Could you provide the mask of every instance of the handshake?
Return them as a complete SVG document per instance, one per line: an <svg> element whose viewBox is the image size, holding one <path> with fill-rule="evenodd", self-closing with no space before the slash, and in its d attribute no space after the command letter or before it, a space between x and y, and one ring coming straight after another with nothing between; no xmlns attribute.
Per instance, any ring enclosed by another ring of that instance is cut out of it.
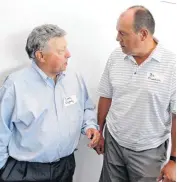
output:
<svg viewBox="0 0 177 182"><path fill-rule="evenodd" d="M104 153L104 139L102 133L101 134L98 130L91 128L86 131L86 136L89 137L87 138L91 140L89 144L88 143L88 147L93 148L98 154L99 155Z"/></svg>

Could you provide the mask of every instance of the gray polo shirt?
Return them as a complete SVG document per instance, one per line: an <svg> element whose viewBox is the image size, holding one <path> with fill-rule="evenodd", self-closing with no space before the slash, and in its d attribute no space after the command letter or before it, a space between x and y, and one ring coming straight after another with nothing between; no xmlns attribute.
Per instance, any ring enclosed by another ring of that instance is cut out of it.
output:
<svg viewBox="0 0 177 182"><path fill-rule="evenodd" d="M109 132L118 143L121 146L137 151L147 150L148 149L157 147L170 137L171 129L171 113L176 113L176 55L168 50L158 43L156 47L149 57L140 65L138 66L135 60L132 56L128 56L123 53L119 47L110 55L100 82L98 91L101 97L112 98L112 103L106 119Z"/></svg>

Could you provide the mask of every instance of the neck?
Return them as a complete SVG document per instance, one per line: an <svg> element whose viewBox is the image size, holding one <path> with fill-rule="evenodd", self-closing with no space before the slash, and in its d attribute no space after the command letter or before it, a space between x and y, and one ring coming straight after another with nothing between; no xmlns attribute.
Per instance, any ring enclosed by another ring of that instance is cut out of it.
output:
<svg viewBox="0 0 177 182"><path fill-rule="evenodd" d="M57 78L57 74L53 74L49 72L46 68L36 61L37 66L50 78L52 78L55 82L56 83Z"/></svg>
<svg viewBox="0 0 177 182"><path fill-rule="evenodd" d="M139 65L145 61L149 56L155 48L157 44L158 43L154 41L156 40L151 39L153 40L151 41L146 45L144 49L145 51L142 53L136 56L133 56L137 63Z"/></svg>

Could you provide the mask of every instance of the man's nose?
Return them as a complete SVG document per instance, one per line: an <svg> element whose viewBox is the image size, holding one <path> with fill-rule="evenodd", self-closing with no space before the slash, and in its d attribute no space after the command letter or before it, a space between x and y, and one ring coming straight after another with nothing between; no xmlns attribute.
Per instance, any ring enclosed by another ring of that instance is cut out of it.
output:
<svg viewBox="0 0 177 182"><path fill-rule="evenodd" d="M118 42L121 42L122 40L119 33L118 32L116 39Z"/></svg>
<svg viewBox="0 0 177 182"><path fill-rule="evenodd" d="M70 58L71 56L70 52L67 48L65 56L66 58Z"/></svg>

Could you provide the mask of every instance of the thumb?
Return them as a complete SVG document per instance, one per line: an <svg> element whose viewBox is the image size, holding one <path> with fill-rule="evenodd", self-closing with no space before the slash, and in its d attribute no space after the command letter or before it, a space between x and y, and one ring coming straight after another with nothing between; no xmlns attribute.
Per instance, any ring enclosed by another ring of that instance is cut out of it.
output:
<svg viewBox="0 0 177 182"><path fill-rule="evenodd" d="M160 175L157 180L158 182L162 180L164 175L163 169L162 168Z"/></svg>

